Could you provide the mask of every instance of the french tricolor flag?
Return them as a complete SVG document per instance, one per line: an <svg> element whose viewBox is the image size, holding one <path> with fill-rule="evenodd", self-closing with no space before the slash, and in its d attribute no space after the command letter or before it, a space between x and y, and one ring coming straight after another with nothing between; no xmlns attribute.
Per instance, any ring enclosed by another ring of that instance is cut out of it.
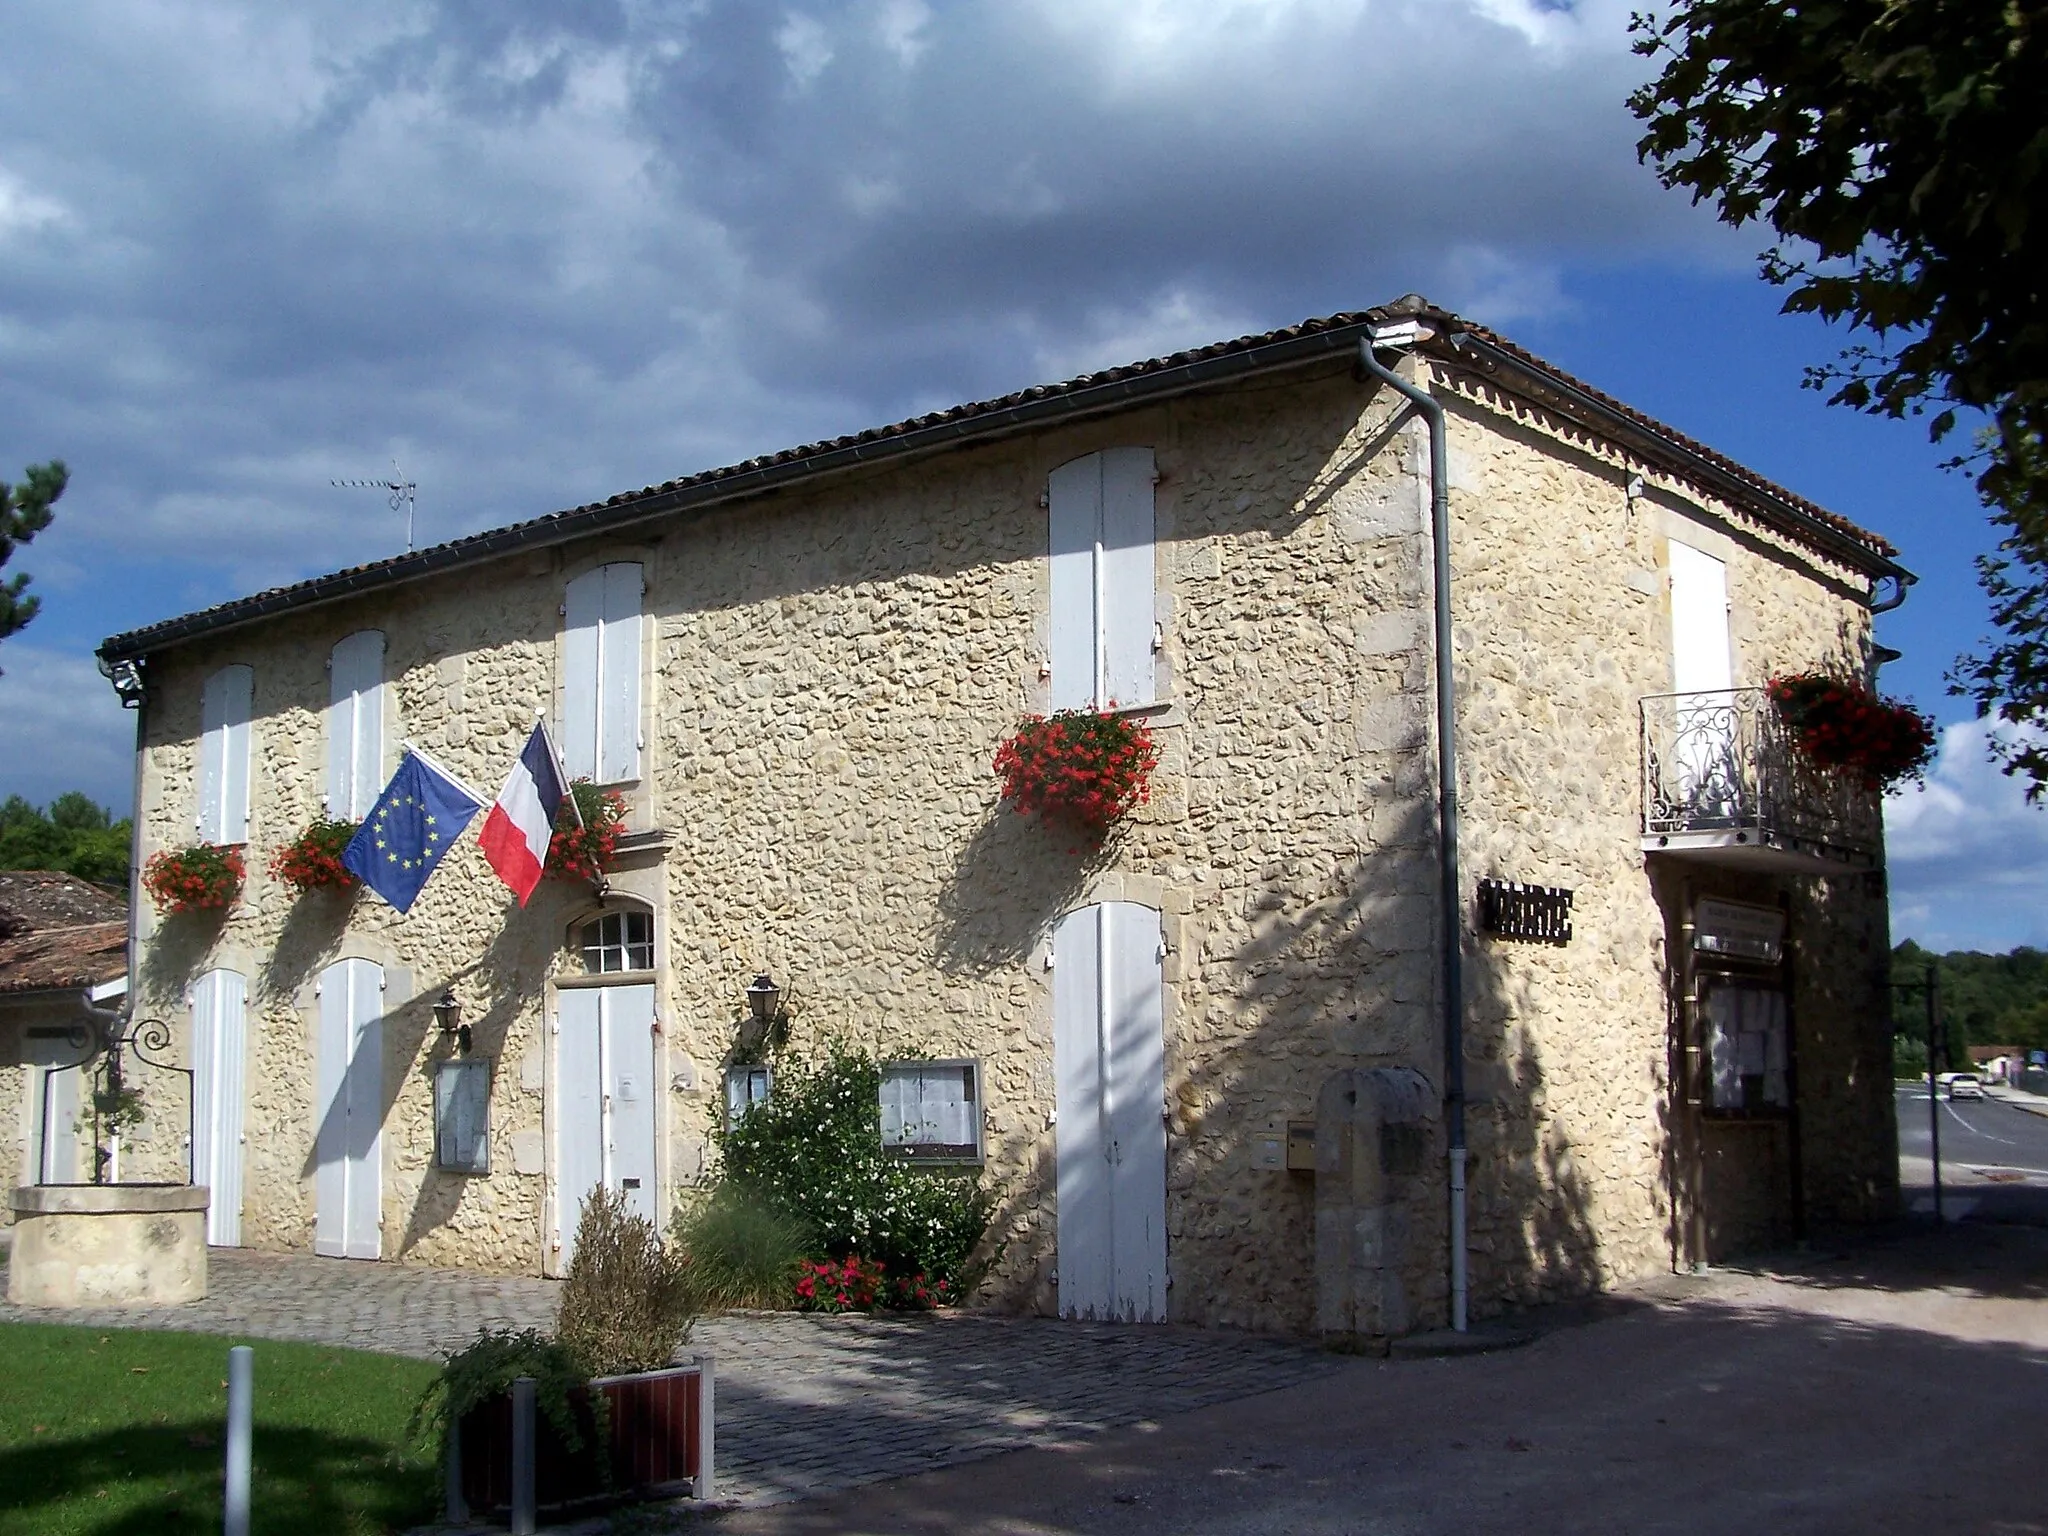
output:
<svg viewBox="0 0 2048 1536"><path fill-rule="evenodd" d="M511 770L479 834L479 843L495 873L517 894L522 908L542 878L557 813L568 792L567 782L544 724L538 722Z"/></svg>

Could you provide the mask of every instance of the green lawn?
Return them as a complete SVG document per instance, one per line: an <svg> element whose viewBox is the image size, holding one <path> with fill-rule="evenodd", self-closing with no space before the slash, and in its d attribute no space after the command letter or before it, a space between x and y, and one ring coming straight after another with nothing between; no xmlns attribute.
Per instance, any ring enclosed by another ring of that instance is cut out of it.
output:
<svg viewBox="0 0 2048 1536"><path fill-rule="evenodd" d="M430 1453L404 1441L406 1418L437 1367L420 1362L342 1349L200 1335L0 1324L0 1536L168 1536L221 1530L227 1352L232 1343L251 1342L255 1352L253 1531L304 1536L395 1531L433 1518L439 1484Z"/></svg>

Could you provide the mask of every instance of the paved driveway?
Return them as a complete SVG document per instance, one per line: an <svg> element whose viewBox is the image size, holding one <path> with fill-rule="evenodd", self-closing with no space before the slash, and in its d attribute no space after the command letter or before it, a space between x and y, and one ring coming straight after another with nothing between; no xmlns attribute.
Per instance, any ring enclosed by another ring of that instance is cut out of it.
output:
<svg viewBox="0 0 2048 1536"><path fill-rule="evenodd" d="M970 1314L837 1318L750 1313L706 1320L692 1343L716 1361L720 1496L753 1505L919 1473L1020 1449L1069 1447L1095 1434L1313 1379L1339 1367L1333 1358L1309 1347L1208 1330L1075 1324ZM549 1326L559 1287L550 1280L215 1249L207 1300L179 1308L30 1311L0 1304L0 1320L67 1322L321 1342L428 1358L459 1347L482 1326Z"/></svg>

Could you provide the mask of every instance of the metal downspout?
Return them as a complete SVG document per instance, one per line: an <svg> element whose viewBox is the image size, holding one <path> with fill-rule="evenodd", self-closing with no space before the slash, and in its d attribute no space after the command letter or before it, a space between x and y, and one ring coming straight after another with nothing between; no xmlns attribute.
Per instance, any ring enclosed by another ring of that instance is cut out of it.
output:
<svg viewBox="0 0 2048 1536"><path fill-rule="evenodd" d="M1459 807L1455 757L1455 702L1452 655L1447 442L1444 407L1432 396L1382 364L1374 354L1375 345L1404 351L1432 333L1425 327L1409 322L1378 327L1359 345L1360 364L1368 374L1394 389L1425 416L1430 444L1431 528L1434 556L1435 693L1439 811L1441 982L1444 994L1445 1108L1448 1129L1451 1325L1459 1333L1468 1330L1468 1297L1465 1090L1463 1031L1462 935L1463 919L1458 843Z"/></svg>

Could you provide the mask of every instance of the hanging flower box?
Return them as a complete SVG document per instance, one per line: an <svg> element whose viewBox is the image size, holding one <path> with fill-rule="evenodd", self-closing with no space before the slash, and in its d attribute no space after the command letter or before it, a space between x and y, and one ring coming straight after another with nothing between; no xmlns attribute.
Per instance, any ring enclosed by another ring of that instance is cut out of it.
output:
<svg viewBox="0 0 2048 1536"><path fill-rule="evenodd" d="M567 799L559 808L546 862L546 873L560 878L595 882L612 869L627 810L624 797L616 790L598 788L586 779L578 779L569 786L575 809Z"/></svg>
<svg viewBox="0 0 2048 1536"><path fill-rule="evenodd" d="M1920 778L1932 756L1936 739L1932 721L1911 706L1879 696L1864 686L1819 674L1793 674L1773 678L1766 687L1769 697L1798 750L1818 768L1854 775L1866 790L1883 791L1904 780Z"/></svg>
<svg viewBox="0 0 2048 1536"><path fill-rule="evenodd" d="M1148 725L1125 715L1071 709L1046 717L1030 716L998 747L993 766L1003 785L1002 796L1019 812L1064 825L1099 843L1115 822L1146 801L1159 754Z"/></svg>
<svg viewBox="0 0 2048 1536"><path fill-rule="evenodd" d="M227 908L240 894L246 875L241 847L202 844L179 850L162 850L150 856L143 869L142 885L159 911L168 914Z"/></svg>
<svg viewBox="0 0 2048 1536"><path fill-rule="evenodd" d="M360 884L359 878L342 864L342 855L359 828L360 822L319 820L313 822L292 841L276 850L269 863L269 874L303 894L321 889L352 890Z"/></svg>

